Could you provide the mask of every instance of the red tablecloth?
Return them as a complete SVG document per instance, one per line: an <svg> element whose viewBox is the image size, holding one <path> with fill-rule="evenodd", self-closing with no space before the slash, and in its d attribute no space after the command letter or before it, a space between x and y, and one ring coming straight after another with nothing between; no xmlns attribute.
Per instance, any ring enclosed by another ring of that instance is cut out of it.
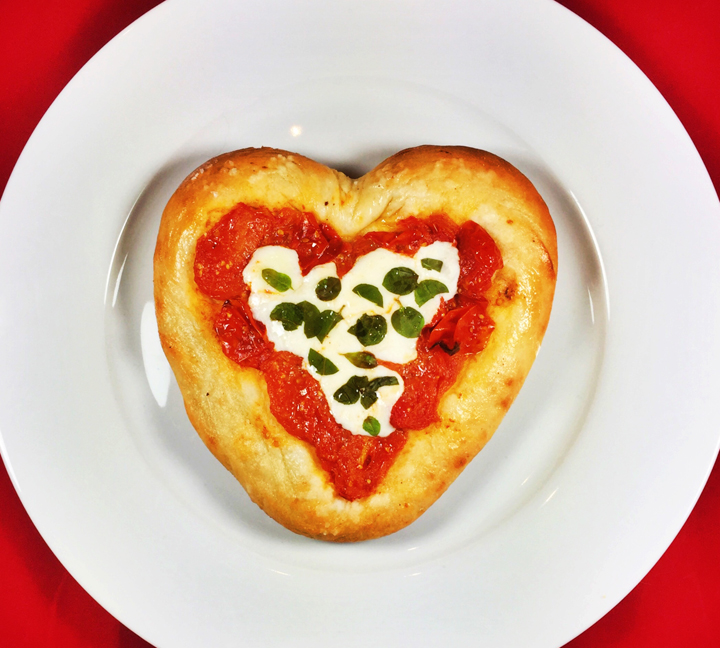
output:
<svg viewBox="0 0 720 648"><path fill-rule="evenodd" d="M630 56L662 92L687 129L706 164L716 188L720 188L720 2L713 0L565 0L561 3L594 25ZM88 0L4 2L0 3L0 187L4 188L16 160L36 124L64 85L104 43L158 2L154 0ZM602 647L655 648L692 646L697 648L720 647L720 467L716 467L698 504L671 547L647 576L614 610L567 646L571 648ZM148 647L147 643L117 622L85 593L52 554L28 518L3 467L0 471L0 645L17 648Z"/></svg>

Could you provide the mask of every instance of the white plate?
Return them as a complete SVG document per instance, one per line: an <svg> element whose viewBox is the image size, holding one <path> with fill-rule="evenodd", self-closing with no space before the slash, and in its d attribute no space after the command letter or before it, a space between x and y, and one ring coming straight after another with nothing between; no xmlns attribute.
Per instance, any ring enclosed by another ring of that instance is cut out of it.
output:
<svg viewBox="0 0 720 648"><path fill-rule="evenodd" d="M0 213L0 423L3 457L29 514L55 553L82 585L115 616L157 646L346 645L560 646L598 619L641 579L675 536L702 489L717 452L720 414L720 278L716 259L720 241L720 208L704 167L681 125L648 80L600 34L559 6L544 0L486 0L482 2L255 2L174 0L149 13L102 50L62 92L31 138L7 187ZM521 395L495 437L444 497L417 524L387 539L338 547L293 536L263 515L201 444L185 417L175 384L158 346L151 302L151 256L161 208L183 176L212 154L252 144L293 149L353 173L364 172L395 150L420 143L456 143L490 149L514 162L538 185L557 221L561 262L556 303L545 344Z"/></svg>

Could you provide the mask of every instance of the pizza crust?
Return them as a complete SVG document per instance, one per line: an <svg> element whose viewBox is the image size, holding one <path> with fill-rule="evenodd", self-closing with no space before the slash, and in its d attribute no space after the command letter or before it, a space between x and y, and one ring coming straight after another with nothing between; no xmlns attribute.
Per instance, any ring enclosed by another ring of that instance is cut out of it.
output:
<svg viewBox="0 0 720 648"><path fill-rule="evenodd" d="M265 512L292 531L315 538L337 541L358 541L387 535L411 523L432 505L492 436L520 389L535 358L548 323L556 281L557 255L555 228L546 205L527 178L507 162L489 153L464 147L423 146L399 152L357 181L300 155L267 148L241 150L219 156L201 166L181 184L164 210L154 258L155 304L161 341L182 393L189 419L207 446ZM409 216L424 217L441 211L460 224L471 218L487 230L501 250L504 266L493 278L488 311L496 326L486 349L465 364L454 386L444 395L439 406L440 421L423 430L408 432L408 441L376 491L369 497L350 502L336 495L326 473L319 466L311 446L287 433L271 412L265 380L259 370L241 367L225 357L212 327L218 304L198 291L194 279L195 246L198 239L239 202L276 209L290 207L314 213L347 240L370 230L394 230L397 221Z"/></svg>

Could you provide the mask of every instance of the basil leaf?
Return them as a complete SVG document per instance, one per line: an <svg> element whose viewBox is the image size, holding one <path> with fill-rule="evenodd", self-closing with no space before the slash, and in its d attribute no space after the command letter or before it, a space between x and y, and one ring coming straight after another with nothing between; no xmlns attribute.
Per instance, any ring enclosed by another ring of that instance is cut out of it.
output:
<svg viewBox="0 0 720 648"><path fill-rule="evenodd" d="M270 313L270 319L274 321L278 321L282 323L283 327L286 331L296 330L304 321L303 311L298 305L288 302L284 302L277 305Z"/></svg>
<svg viewBox="0 0 720 648"><path fill-rule="evenodd" d="M425 280L420 282L415 290L415 300L418 306L421 306L439 294L449 292L449 290L445 284L435 280Z"/></svg>
<svg viewBox="0 0 720 648"><path fill-rule="evenodd" d="M353 292L366 299L376 304L381 307L383 306L383 298L378 288L369 284L358 284L353 290Z"/></svg>
<svg viewBox="0 0 720 648"><path fill-rule="evenodd" d="M338 403L349 405L356 403L360 397L361 391L363 391L369 382L367 377L363 376L353 376L334 393L333 397Z"/></svg>
<svg viewBox="0 0 720 648"><path fill-rule="evenodd" d="M358 352L342 354L345 358L355 366L359 368L366 369L377 367L377 360L372 353L362 351Z"/></svg>
<svg viewBox="0 0 720 648"><path fill-rule="evenodd" d="M371 346L380 343L386 335L387 331L387 323L384 317L380 315L372 315L364 314L359 318L355 324L348 329L348 332L356 336L363 346Z"/></svg>
<svg viewBox="0 0 720 648"><path fill-rule="evenodd" d="M401 335L408 338L415 338L419 336L425 323L424 318L420 312L410 307L401 307L392 314L391 321L393 328Z"/></svg>
<svg viewBox="0 0 720 648"><path fill-rule="evenodd" d="M342 315L335 311L328 309L319 314L319 327L316 336L321 343L329 333L335 326L337 323L343 319Z"/></svg>
<svg viewBox="0 0 720 648"><path fill-rule="evenodd" d="M363 423L363 430L364 430L374 437L379 435L381 428L379 421L374 417L368 416Z"/></svg>
<svg viewBox="0 0 720 648"><path fill-rule="evenodd" d="M267 268L262 270L261 274L264 280L273 288L279 292L284 292L291 288L292 286L291 278L286 274L282 273L270 268Z"/></svg>
<svg viewBox="0 0 720 648"><path fill-rule="evenodd" d="M436 344L447 354L451 356L456 354L460 348L460 343L456 342L454 346L450 349L444 342L440 342ZM435 346L437 345L432 345Z"/></svg>
<svg viewBox="0 0 720 648"><path fill-rule="evenodd" d="M422 267L430 270L434 270L440 272L443 266L443 261L430 258L426 258L421 260Z"/></svg>
<svg viewBox="0 0 720 648"><path fill-rule="evenodd" d="M366 389L375 391L381 387L385 386L398 385L399 383L397 377L393 376L382 376L369 381Z"/></svg>
<svg viewBox="0 0 720 648"><path fill-rule="evenodd" d="M336 391L333 396L335 400L343 404L351 405L357 403L359 399L362 405L366 410L373 405L378 399L377 391L381 386L396 385L400 383L395 376L384 376L376 378L371 381L365 376L352 376L349 380Z"/></svg>
<svg viewBox="0 0 720 648"><path fill-rule="evenodd" d="M361 392L361 405L366 409L370 408L378 399L377 391L381 386L396 385L400 383L397 378L393 376L383 376L369 381L366 387Z"/></svg>
<svg viewBox="0 0 720 648"><path fill-rule="evenodd" d="M390 270L384 277L382 285L390 292L400 295L406 295L414 291L417 285L418 275L412 269L405 267L397 267Z"/></svg>
<svg viewBox="0 0 720 648"><path fill-rule="evenodd" d="M328 301L332 300L338 296L341 290L341 281L336 277L330 276L318 282L315 291L317 298L322 301Z"/></svg>
<svg viewBox="0 0 720 648"><path fill-rule="evenodd" d="M315 305L307 301L303 301L296 305L302 312L304 324L304 333L307 339L315 337L320 328L320 311Z"/></svg>
<svg viewBox="0 0 720 648"><path fill-rule="evenodd" d="M319 375L331 375L337 373L338 369L336 365L316 351L311 348L308 354L308 363L316 370Z"/></svg>
<svg viewBox="0 0 720 648"><path fill-rule="evenodd" d="M378 399L378 395L376 391L369 391L365 390L362 394L360 400L361 404L364 409L369 409Z"/></svg>

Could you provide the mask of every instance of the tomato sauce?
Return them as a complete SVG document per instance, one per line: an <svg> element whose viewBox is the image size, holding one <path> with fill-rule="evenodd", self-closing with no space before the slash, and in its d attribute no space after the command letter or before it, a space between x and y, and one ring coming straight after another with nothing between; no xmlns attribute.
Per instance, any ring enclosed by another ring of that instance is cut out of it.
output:
<svg viewBox="0 0 720 648"><path fill-rule="evenodd" d="M337 492L347 499L355 499L371 494L389 468L394 457L405 444L406 433L398 430L387 437L373 437L352 434L336 422L318 382L302 366L302 358L288 352L274 352L262 368L266 375L272 412L285 429L314 447L320 464L331 476Z"/></svg>
<svg viewBox="0 0 720 648"><path fill-rule="evenodd" d="M495 326L487 313L486 293L495 271L502 267L502 257L492 238L477 224L469 221L460 227L442 214L423 219L411 217L399 222L397 232L369 232L348 244L329 225L318 222L314 215L287 208L274 213L265 208L239 204L221 219L197 243L194 269L196 285L203 293L221 302L213 325L224 353L239 365L261 370L265 376L273 415L289 433L313 446L320 465L330 476L339 495L350 501L368 496L376 489L407 440L407 431L421 429L440 419L437 410L440 398L453 385L467 356L483 350ZM241 273L257 248L268 245L280 245L297 251L303 275L319 264L334 261L340 277L351 269L357 258L380 247L411 256L434 241L455 242L459 253L460 273L457 295L443 304L435 319L424 329L417 343L417 359L405 365L382 363L400 373L405 383L404 392L392 410L391 421L396 430L386 438L354 435L340 426L335 420L318 382L302 366L302 359L289 352L277 352L267 337L264 325L253 318L247 299L249 292Z"/></svg>

